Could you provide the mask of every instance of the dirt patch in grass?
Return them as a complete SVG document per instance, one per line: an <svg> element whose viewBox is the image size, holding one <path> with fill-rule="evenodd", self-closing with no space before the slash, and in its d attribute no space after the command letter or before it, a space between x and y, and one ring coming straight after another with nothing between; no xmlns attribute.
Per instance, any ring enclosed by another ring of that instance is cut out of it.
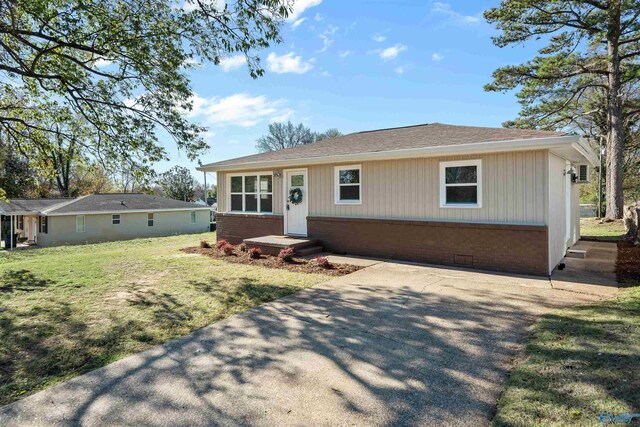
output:
<svg viewBox="0 0 640 427"><path fill-rule="evenodd" d="M618 281L625 286L640 286L640 246L635 246L631 241L620 241L617 243L618 249L616 264L616 273Z"/></svg>
<svg viewBox="0 0 640 427"><path fill-rule="evenodd" d="M227 255L215 248L188 247L181 250L189 254L201 254L216 259L232 263L263 266L269 268L283 269L294 272L323 274L331 276L340 276L352 273L364 267L345 264L333 264L328 269L319 265L313 260L309 260L301 258L295 258L290 262L285 262L278 257L269 255L262 255L257 259L250 258L248 253L236 250L233 254Z"/></svg>

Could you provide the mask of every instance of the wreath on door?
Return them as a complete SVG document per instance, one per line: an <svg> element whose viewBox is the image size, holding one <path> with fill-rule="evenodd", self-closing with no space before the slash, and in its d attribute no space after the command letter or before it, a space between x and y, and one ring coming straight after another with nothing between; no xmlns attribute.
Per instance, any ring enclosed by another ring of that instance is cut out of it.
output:
<svg viewBox="0 0 640 427"><path fill-rule="evenodd" d="M296 205L300 204L303 200L303 194L301 189L299 188L294 188L289 191L289 196L288 201L292 204Z"/></svg>

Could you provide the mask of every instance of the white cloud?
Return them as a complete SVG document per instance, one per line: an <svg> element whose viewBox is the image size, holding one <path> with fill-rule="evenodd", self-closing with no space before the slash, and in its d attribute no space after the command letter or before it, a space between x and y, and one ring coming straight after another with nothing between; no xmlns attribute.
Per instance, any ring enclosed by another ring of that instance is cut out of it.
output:
<svg viewBox="0 0 640 427"><path fill-rule="evenodd" d="M292 13L288 16L288 20L293 21L297 20L303 12L304 12L308 9L319 5L323 0L296 0L293 5L293 9Z"/></svg>
<svg viewBox="0 0 640 427"><path fill-rule="evenodd" d="M444 59L444 55L437 53L433 53L431 57L432 60L436 62L438 62Z"/></svg>
<svg viewBox="0 0 640 427"><path fill-rule="evenodd" d="M291 25L293 29L294 29L301 25L307 18L305 17L298 19L294 21Z"/></svg>
<svg viewBox="0 0 640 427"><path fill-rule="evenodd" d="M244 54L240 54L227 58L223 58L220 62L220 67L226 72L239 68L246 64L246 58Z"/></svg>
<svg viewBox="0 0 640 427"><path fill-rule="evenodd" d="M317 22L322 22L324 19L323 15L319 14L321 13L316 13L314 17L314 20Z"/></svg>
<svg viewBox="0 0 640 427"><path fill-rule="evenodd" d="M401 75L405 72L405 70L403 66L399 66L394 69L394 71L395 73Z"/></svg>
<svg viewBox="0 0 640 427"><path fill-rule="evenodd" d="M378 43L384 42L387 38L386 36L380 35L375 35L371 38L376 42L380 42Z"/></svg>
<svg viewBox="0 0 640 427"><path fill-rule="evenodd" d="M103 68L113 64L113 62L104 58L100 58L94 62L95 67L99 68Z"/></svg>
<svg viewBox="0 0 640 427"><path fill-rule="evenodd" d="M454 11L450 4L446 3L439 2L435 2L432 7L432 11L446 16L457 23L467 25L472 25L477 24L481 22L481 17L478 15L465 15L458 12Z"/></svg>
<svg viewBox="0 0 640 427"><path fill-rule="evenodd" d="M280 56L273 52L270 52L267 57L267 62L271 71L279 74L288 73L303 74L312 69L313 67L310 61L304 62L301 56L294 56L294 51L287 54L280 55Z"/></svg>
<svg viewBox="0 0 640 427"><path fill-rule="evenodd" d="M277 100L271 100L264 96L253 96L243 93L239 93L227 97L219 98L218 97L206 98L201 97L196 94L192 99L193 107L191 111L187 113L188 117L202 119L206 124L218 126L227 126L232 125L244 127L249 127L254 126L262 122L279 121L287 120L293 114L293 110L286 106L286 101L281 99Z"/></svg>
<svg viewBox="0 0 640 427"><path fill-rule="evenodd" d="M334 40L332 37L336 32L338 29L338 27L332 25L328 25L330 26L319 36L323 41L323 47L320 49L316 51L316 53L320 53L324 52L333 44Z"/></svg>
<svg viewBox="0 0 640 427"><path fill-rule="evenodd" d="M396 45L383 49L376 50L382 60L387 61L397 58L398 54L408 49L407 47L401 44L396 44Z"/></svg>
<svg viewBox="0 0 640 427"><path fill-rule="evenodd" d="M328 71L324 70L319 74L323 77L331 77L332 75Z"/></svg>
<svg viewBox="0 0 640 427"><path fill-rule="evenodd" d="M339 57L341 58L345 58L351 54L352 54L352 51L348 50L344 51L340 51L338 54Z"/></svg>

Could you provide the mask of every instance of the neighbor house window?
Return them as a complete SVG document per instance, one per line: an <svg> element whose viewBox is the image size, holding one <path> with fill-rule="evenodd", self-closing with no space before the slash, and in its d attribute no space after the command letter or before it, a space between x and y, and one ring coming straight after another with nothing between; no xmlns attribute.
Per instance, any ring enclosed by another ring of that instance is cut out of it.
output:
<svg viewBox="0 0 640 427"><path fill-rule="evenodd" d="M440 207L467 208L477 208L482 206L482 161L478 159L476 160L468 160L440 162Z"/></svg>
<svg viewBox="0 0 640 427"><path fill-rule="evenodd" d="M230 210L236 212L259 213L273 213L273 177L271 172L264 173L257 173L237 174L231 175L229 179L230 191Z"/></svg>
<svg viewBox="0 0 640 427"><path fill-rule="evenodd" d="M17 217L17 224L16 228L20 230L24 230L24 216L21 215Z"/></svg>
<svg viewBox="0 0 640 427"><path fill-rule="evenodd" d="M121 219L119 214L113 214L112 217L112 224L115 225L120 225L121 223Z"/></svg>
<svg viewBox="0 0 640 427"><path fill-rule="evenodd" d="M191 213L191 224L195 224L196 222L196 213L197 212L193 211Z"/></svg>
<svg viewBox="0 0 640 427"><path fill-rule="evenodd" d="M47 234L48 232L48 217L46 216L40 216L39 219L39 227L40 233Z"/></svg>
<svg viewBox="0 0 640 427"><path fill-rule="evenodd" d="M148 213L147 215L148 227L153 227L154 225L154 214L152 213Z"/></svg>
<svg viewBox="0 0 640 427"><path fill-rule="evenodd" d="M85 232L85 216L83 215L77 215L76 218L76 232L81 233Z"/></svg>
<svg viewBox="0 0 640 427"><path fill-rule="evenodd" d="M335 176L334 180L335 184L335 204L361 204L361 165L351 165L349 166L335 166Z"/></svg>

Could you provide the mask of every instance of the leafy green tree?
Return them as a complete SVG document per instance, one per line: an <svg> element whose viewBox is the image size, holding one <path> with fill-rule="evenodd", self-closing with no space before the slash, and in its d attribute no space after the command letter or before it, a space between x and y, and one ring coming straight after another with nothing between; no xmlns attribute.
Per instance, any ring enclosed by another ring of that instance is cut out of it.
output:
<svg viewBox="0 0 640 427"><path fill-rule="evenodd" d="M0 193L0 200L7 198L19 198L28 196L35 183L34 176L34 172L29 165L27 158L16 153L9 149L9 147L0 140L0 189L4 190Z"/></svg>
<svg viewBox="0 0 640 427"><path fill-rule="evenodd" d="M167 152L158 139L158 130L168 131L177 146L192 160L207 147L201 135L205 129L188 121L184 114L192 108L193 91L186 71L198 62L218 63L226 57L238 53L246 55L250 75L255 78L263 74L256 52L280 41L280 28L291 7L288 0L240 0L221 2L194 0L148 0L134 1L106 0L0 0L0 119L0 130L12 136L12 145L25 144L24 152L35 138L53 131L49 123L64 123L69 118L81 116L93 135L87 154L108 162L126 162L144 167L167 157ZM56 138L41 138L53 142Z"/></svg>
<svg viewBox="0 0 640 427"><path fill-rule="evenodd" d="M162 189L164 196L177 200L190 201L196 201L196 182L188 168L179 166L175 166L166 172L160 175L158 183Z"/></svg>
<svg viewBox="0 0 640 427"><path fill-rule="evenodd" d="M625 128L629 122L636 121L640 112L640 98L636 89L640 74L640 3L636 0L502 0L500 4L484 13L488 22L496 24L501 34L493 38L494 44L500 47L541 40L545 43L535 58L520 65L502 67L495 71L493 83L486 85L486 90L504 92L519 88L518 99L522 106L521 117L510 125L526 127L561 128L570 123L594 119L589 117L599 112L605 112L603 128L607 140L606 147L607 217L622 218L624 204L623 175ZM601 104L590 110L589 101L601 99Z"/></svg>

